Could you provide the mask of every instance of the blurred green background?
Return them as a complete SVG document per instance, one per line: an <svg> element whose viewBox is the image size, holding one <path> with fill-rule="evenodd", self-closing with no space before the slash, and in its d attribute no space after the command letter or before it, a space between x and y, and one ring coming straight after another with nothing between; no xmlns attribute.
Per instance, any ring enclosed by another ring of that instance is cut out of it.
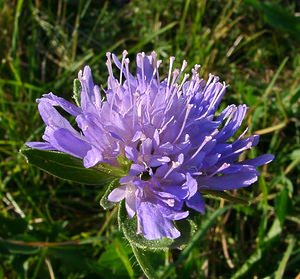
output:
<svg viewBox="0 0 300 279"><path fill-rule="evenodd" d="M190 70L195 63L202 64L201 74L206 78L210 72L218 75L230 85L222 105L245 103L250 107L244 127L249 126L249 132L262 135L259 146L246 155L252 157L262 153L273 153L277 158L270 164L262 168L260 180L251 187L238 191L238 195L252 200L251 205L233 205L226 209L223 215L212 220L211 213L228 204L225 200L207 199L207 215L195 217L200 232L186 251L173 250L161 255L152 255L162 278L296 278L300 271L300 214L299 176L300 166L300 1L241 1L237 0L221 1L165 0L133 1L59 0L18 0L0 1L0 206L0 278L143 278L143 274L135 260L129 246L117 228L116 209L106 213L99 205L99 200L105 189L101 187L82 185L57 179L27 164L23 156L18 153L25 141L40 140L44 127L38 113L35 99L50 91L71 101L73 79L84 65L91 65L96 83L106 86L105 52L109 51L119 54L126 48L132 61L136 52L155 50L161 59L166 61L170 55L176 56L177 67L186 58ZM164 63L162 69L166 69L168 63Z"/></svg>

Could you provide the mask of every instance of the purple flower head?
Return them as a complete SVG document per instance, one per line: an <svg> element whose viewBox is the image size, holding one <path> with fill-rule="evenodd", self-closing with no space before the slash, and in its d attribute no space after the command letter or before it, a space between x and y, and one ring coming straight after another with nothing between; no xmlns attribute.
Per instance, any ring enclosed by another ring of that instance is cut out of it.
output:
<svg viewBox="0 0 300 279"><path fill-rule="evenodd" d="M107 53L108 83L102 99L99 87L94 84L90 68L86 66L78 75L81 86L80 107L50 93L37 100L39 111L46 125L43 137L44 142L28 142L29 147L47 150L57 150L82 159L84 167L89 168L101 163L106 163L118 168L118 158L122 157L131 162L129 173L120 179L120 186L114 189L107 198L112 202L118 202L124 199L129 218L137 217L137 233L150 240L165 237L174 239L181 236L173 222L187 217L190 209L204 213L205 205L200 190L230 190L248 186L255 182L259 174L256 168L271 161L274 157L268 154L249 160L238 162L239 154L257 144L259 139L257 135L244 137L246 130L234 140L231 139L241 125L248 108L244 105L231 105L220 112L216 112L227 87L225 83L220 83L218 77L210 75L207 81L200 78L198 72L198 64L193 69L191 75L183 73L188 63L183 61L181 69L173 69L174 57L170 57L169 76L161 81L158 68L161 62L153 51L149 56L139 52L136 57L137 75L132 75L129 70L129 61L124 50L121 61L113 54ZM79 129L75 129L55 108L57 105L74 117ZM118 77L113 74L113 63L119 70Z"/></svg>

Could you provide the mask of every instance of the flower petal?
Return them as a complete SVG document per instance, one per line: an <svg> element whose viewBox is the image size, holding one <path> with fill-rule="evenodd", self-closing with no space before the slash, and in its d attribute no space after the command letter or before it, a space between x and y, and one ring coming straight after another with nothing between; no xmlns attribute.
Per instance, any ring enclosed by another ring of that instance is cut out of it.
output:
<svg viewBox="0 0 300 279"><path fill-rule="evenodd" d="M92 76L91 70L89 66L85 66L83 72L81 71L79 72L78 77L79 80L82 88L80 97L81 103L81 107L83 111L97 114L97 110L96 106L97 102L100 98L100 97L96 95L100 94L98 87L95 87Z"/></svg>
<svg viewBox="0 0 300 279"><path fill-rule="evenodd" d="M51 92L43 95L43 98L37 100L38 103L42 102L46 102L52 105L53 106L59 106L62 108L71 115L76 117L78 114L82 113L82 110L76 106L62 98L55 95Z"/></svg>
<svg viewBox="0 0 300 279"><path fill-rule="evenodd" d="M112 191L108 196L108 200L112 202L119 202L125 198L126 194L126 186L120 186L118 187L113 190Z"/></svg>
<svg viewBox="0 0 300 279"><path fill-rule="evenodd" d="M176 229L171 220L168 219L163 216L162 209L155 204L147 201L141 201L137 209L138 215L137 213L138 221L138 232L143 234L145 238L151 240L160 239L164 237L174 239L180 237L180 232Z"/></svg>
<svg viewBox="0 0 300 279"><path fill-rule="evenodd" d="M255 168L251 166L247 166L241 171L236 173L230 174L226 174L221 176L205 177L200 177L197 179L199 187L199 189L220 190L231 190L249 186L250 185L257 181L258 173Z"/></svg>
<svg viewBox="0 0 300 279"><path fill-rule="evenodd" d="M193 209L201 213L204 213L205 211L205 204L204 200L202 196L199 192L197 192L190 198L185 202L188 207Z"/></svg>
<svg viewBox="0 0 300 279"><path fill-rule="evenodd" d="M102 152L97 148L93 146L91 148L86 154L83 161L84 165L85 168L89 168L94 166L103 160Z"/></svg>
<svg viewBox="0 0 300 279"><path fill-rule="evenodd" d="M248 165L252 165L256 167L264 165L269 163L275 159L274 155L270 154L266 154L262 155L253 159L251 159L241 162L244 164Z"/></svg>
<svg viewBox="0 0 300 279"><path fill-rule="evenodd" d="M53 132L53 139L54 137L56 143L56 147L58 150L74 156L77 157L81 158L85 157L87 153L91 148L90 144L78 138L68 130L63 128L59 129L58 129Z"/></svg>
<svg viewBox="0 0 300 279"><path fill-rule="evenodd" d="M50 150L55 150L55 146L54 148L50 143L46 142L27 142L25 143L28 147L42 150L47 150L52 151Z"/></svg>

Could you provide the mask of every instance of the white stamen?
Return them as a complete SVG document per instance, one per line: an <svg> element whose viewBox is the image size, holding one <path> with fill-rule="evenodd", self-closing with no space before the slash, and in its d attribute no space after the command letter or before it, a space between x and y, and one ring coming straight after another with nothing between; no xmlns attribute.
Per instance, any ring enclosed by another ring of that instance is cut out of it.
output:
<svg viewBox="0 0 300 279"><path fill-rule="evenodd" d="M163 179L166 179L171 173L174 169L178 168L181 164L178 162L176 162L172 161L172 165L170 169L168 171L164 176Z"/></svg>
<svg viewBox="0 0 300 279"><path fill-rule="evenodd" d="M145 80L144 65L144 63L145 54L143 51L141 55L142 57L142 84L144 88Z"/></svg>
<svg viewBox="0 0 300 279"><path fill-rule="evenodd" d="M160 134L164 131L173 119L175 118L174 115L164 124L164 125L159 131Z"/></svg>
<svg viewBox="0 0 300 279"><path fill-rule="evenodd" d="M180 72L182 73L185 69L187 66L187 61L185 60L183 60L182 66Z"/></svg>
<svg viewBox="0 0 300 279"><path fill-rule="evenodd" d="M156 64L156 68L157 80L158 86L160 82L159 71L160 64L162 63L162 60L158 60ZM159 89L159 86L158 87Z"/></svg>
<svg viewBox="0 0 300 279"><path fill-rule="evenodd" d="M206 91L211 82L213 81L214 77L211 73L209 73L209 77L204 88L202 92L202 94L205 94Z"/></svg>
<svg viewBox="0 0 300 279"><path fill-rule="evenodd" d="M185 127L187 119L188 119L188 116L193 106L192 104L188 104L186 110L185 116L181 127L180 131L177 136L175 140L173 141L176 142L178 140L182 133Z"/></svg>
<svg viewBox="0 0 300 279"><path fill-rule="evenodd" d="M179 94L183 85L189 77L190 75L189 74L185 74L183 79L180 84L180 85L176 91L176 93L178 93Z"/></svg>
<svg viewBox="0 0 300 279"><path fill-rule="evenodd" d="M169 89L171 79L171 75L174 61L175 61L175 57L173 56L171 56L170 59L169 70L167 82L167 86Z"/></svg>
<svg viewBox="0 0 300 279"><path fill-rule="evenodd" d="M112 79L114 77L112 69L111 54L112 53L108 52L106 54L107 59L106 64L108 69L109 75Z"/></svg>
<svg viewBox="0 0 300 279"><path fill-rule="evenodd" d="M234 116L237 110L237 108L235 105L232 109L232 110L229 115L222 129L223 131L226 126L227 126Z"/></svg>
<svg viewBox="0 0 300 279"><path fill-rule="evenodd" d="M201 66L197 64L196 64L192 70L192 73L196 80L198 78L199 76L199 75L198 71Z"/></svg>
<svg viewBox="0 0 300 279"><path fill-rule="evenodd" d="M191 174L193 174L193 176L198 176L203 174L203 172L195 172Z"/></svg>
<svg viewBox="0 0 300 279"><path fill-rule="evenodd" d="M231 153L221 157L222 160L229 157L233 155L244 151L251 148L252 146L252 142L250 142L246 144L247 145L239 149L234 151L234 152Z"/></svg>
<svg viewBox="0 0 300 279"><path fill-rule="evenodd" d="M189 161L190 161L196 157L196 156L203 148L208 142L212 140L212 136L206 136L204 140L200 146L198 148L194 154L190 157Z"/></svg>
<svg viewBox="0 0 300 279"><path fill-rule="evenodd" d="M152 76L149 83L147 83L147 87L145 91L145 94L149 94L150 93L150 89L152 84L157 71L158 71L158 70L157 66L153 66L156 65L156 53L154 52L151 53L152 57L153 61L152 60L153 71ZM158 94L156 94L155 99L157 95ZM154 100L153 103L155 102ZM158 82L159 84L159 81Z"/></svg>
<svg viewBox="0 0 300 279"><path fill-rule="evenodd" d="M132 103L132 94L130 80L129 64L130 61L129 58L125 58L124 61L126 72L126 76L128 88L130 95L131 105Z"/></svg>
<svg viewBox="0 0 300 279"><path fill-rule="evenodd" d="M245 134L247 133L248 129L248 127L247 127L238 138L238 140L242 139Z"/></svg>
<svg viewBox="0 0 300 279"><path fill-rule="evenodd" d="M173 75L175 71L179 71L176 77L176 80L173 80L171 86L175 84L179 79L187 66L187 64L186 60L184 60L181 67L180 72L178 69L174 70ZM175 90L176 92L179 90Z"/></svg>
<svg viewBox="0 0 300 279"><path fill-rule="evenodd" d="M230 164L228 163L223 163L218 169L208 176L211 177L220 172L223 170L228 169L226 168L230 167Z"/></svg>
<svg viewBox="0 0 300 279"><path fill-rule="evenodd" d="M174 86L174 85L178 79L179 75L180 75L180 71L177 69L175 69L172 74L172 78L171 87Z"/></svg>
<svg viewBox="0 0 300 279"><path fill-rule="evenodd" d="M186 96L191 95L193 95L189 93L192 92L193 92L192 89L194 87L195 83L194 75L193 75L190 81L189 86L186 92L185 93Z"/></svg>
<svg viewBox="0 0 300 279"><path fill-rule="evenodd" d="M106 63L109 73L110 84L112 85L111 89L113 94L111 99L110 108L110 113L112 113L112 110L115 98L116 93L115 82L116 82L113 74L112 65L111 54L112 53L108 52L106 54L107 59Z"/></svg>
<svg viewBox="0 0 300 279"><path fill-rule="evenodd" d="M119 82L121 86L122 83L123 72L124 66L124 60L125 60L128 53L125 49L122 54L122 59L121 64L120 75Z"/></svg>
<svg viewBox="0 0 300 279"><path fill-rule="evenodd" d="M210 103L207 109L206 108L206 112L200 117L204 117L211 113L211 110L222 96L226 88L226 84L224 83L223 82L223 87L216 93L214 95L212 98L213 98ZM205 98L207 99L210 97Z"/></svg>
<svg viewBox="0 0 300 279"><path fill-rule="evenodd" d="M174 207L175 203L175 200L173 199L169 199L171 198L165 200L161 200L170 206L170 207Z"/></svg>

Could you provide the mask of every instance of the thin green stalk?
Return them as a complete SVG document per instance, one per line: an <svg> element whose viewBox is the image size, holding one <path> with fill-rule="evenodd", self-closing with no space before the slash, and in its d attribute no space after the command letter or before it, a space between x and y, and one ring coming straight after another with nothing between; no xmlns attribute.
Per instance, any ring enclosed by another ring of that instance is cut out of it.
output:
<svg viewBox="0 0 300 279"><path fill-rule="evenodd" d="M39 258L33 274L32 279L34 279L38 277L40 270L42 266L43 261L44 262L46 255L48 251L48 248L42 248L41 255L40 253Z"/></svg>
<svg viewBox="0 0 300 279"><path fill-rule="evenodd" d="M278 279L283 278L284 273L289 259L291 255L293 250L296 243L296 241L294 237L293 236L289 239L289 243L287 248L283 256L282 260L281 260L278 268L275 274L275 279Z"/></svg>
<svg viewBox="0 0 300 279"><path fill-rule="evenodd" d="M19 0L17 3L16 11L14 19L14 29L12 39L12 46L11 50L12 56L15 56L17 41L19 26L19 20L23 4L24 1L23 0Z"/></svg>

